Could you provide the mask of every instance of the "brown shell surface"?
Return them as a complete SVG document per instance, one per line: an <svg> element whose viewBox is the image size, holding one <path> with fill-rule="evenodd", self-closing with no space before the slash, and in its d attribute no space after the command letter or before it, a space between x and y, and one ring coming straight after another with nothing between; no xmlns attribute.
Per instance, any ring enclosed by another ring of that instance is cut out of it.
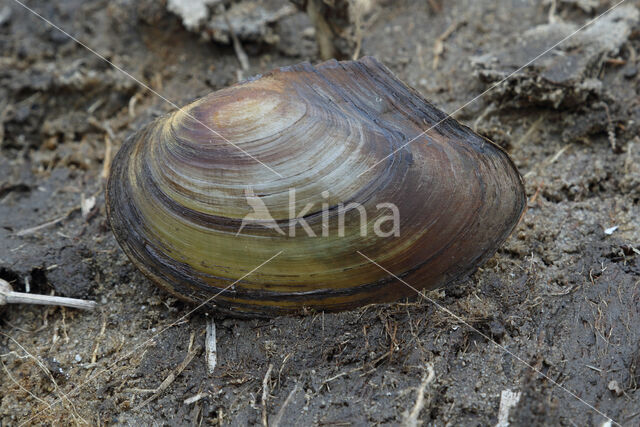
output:
<svg viewBox="0 0 640 427"><path fill-rule="evenodd" d="M522 179L505 151L442 113L372 57L357 61L329 61L313 67L307 63L283 68L213 93L169 115L161 117L127 139L114 160L107 190L108 216L117 241L136 266L154 282L176 296L195 303L207 301L217 309L243 315L270 315L297 312L304 308L335 311L415 295L415 291L360 255L364 254L418 289L430 289L462 279L488 259L512 232L526 206Z"/></svg>

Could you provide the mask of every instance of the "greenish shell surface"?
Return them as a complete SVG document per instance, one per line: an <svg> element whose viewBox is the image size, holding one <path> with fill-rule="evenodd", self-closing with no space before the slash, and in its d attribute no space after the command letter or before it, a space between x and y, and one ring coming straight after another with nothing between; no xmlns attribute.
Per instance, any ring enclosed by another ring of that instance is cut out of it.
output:
<svg viewBox="0 0 640 427"><path fill-rule="evenodd" d="M357 61L327 62L314 67L305 63L281 69L213 93L146 126L126 140L114 160L107 190L108 216L117 241L136 266L155 283L182 299L196 303L207 301L216 308L242 315L270 315L298 312L305 308L336 311L410 296L416 292L364 257L362 253L418 289L430 289L462 279L489 258L510 234L525 209L525 195L520 174L503 150L442 113L371 57Z"/></svg>

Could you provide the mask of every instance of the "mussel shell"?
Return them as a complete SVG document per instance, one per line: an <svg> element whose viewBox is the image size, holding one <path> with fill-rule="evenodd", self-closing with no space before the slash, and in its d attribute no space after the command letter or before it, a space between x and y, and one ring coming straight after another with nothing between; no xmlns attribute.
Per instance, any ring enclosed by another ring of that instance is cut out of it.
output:
<svg viewBox="0 0 640 427"><path fill-rule="evenodd" d="M107 190L108 216L118 243L138 268L162 288L187 301L201 302L217 295L209 305L238 314L267 315L297 312L304 308L320 310L343 310L370 303L392 301L416 292L364 258L360 252L419 289L429 289L451 283L471 273L497 250L517 223L526 206L522 178L505 151L444 114L371 57L355 61L329 61L315 66L305 63L283 68L213 93L155 121L127 139L114 160ZM387 202L397 207L399 222L383 221L392 211L381 205ZM252 199L267 207L269 216L258 217ZM367 218L363 222L359 209L344 210L351 202L363 207ZM375 232L399 225L399 236ZM316 236L311 236L298 219L303 219ZM253 269L281 251L279 255L252 273Z"/></svg>

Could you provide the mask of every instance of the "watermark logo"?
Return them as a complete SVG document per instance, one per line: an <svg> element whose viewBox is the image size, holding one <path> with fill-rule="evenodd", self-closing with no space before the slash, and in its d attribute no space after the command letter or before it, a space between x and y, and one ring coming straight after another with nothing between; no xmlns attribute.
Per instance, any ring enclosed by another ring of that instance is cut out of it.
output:
<svg viewBox="0 0 640 427"><path fill-rule="evenodd" d="M249 224L257 224L267 228L273 229L281 235L285 235L285 233L271 215L270 212L265 203L260 197L256 195L251 187L247 187L244 192L246 201L253 211L245 216L242 221L241 225L235 236L239 235L244 227Z"/></svg>
<svg viewBox="0 0 640 427"><path fill-rule="evenodd" d="M327 237L331 235L342 237L346 236L347 220L347 215L351 212L358 215L360 236L364 237L371 233L379 237L400 237L400 213L398 207L392 203L382 203L376 204L374 212L368 212L364 205L356 202L352 202L345 205L341 203L330 205L329 200L330 194L327 190L321 193L323 199L321 203L310 202L300 208L296 202L296 189L290 187L288 197L288 216L287 220L276 221L272 215L264 198L257 196L251 187L247 187L244 192L246 203L253 210L244 217L236 234L237 237L247 225L255 225L271 229L283 236L295 237L297 233L303 232L310 237ZM318 232L313 229L308 221L311 214L321 219L322 230ZM354 227L351 221L349 227ZM370 224L369 219L374 220Z"/></svg>

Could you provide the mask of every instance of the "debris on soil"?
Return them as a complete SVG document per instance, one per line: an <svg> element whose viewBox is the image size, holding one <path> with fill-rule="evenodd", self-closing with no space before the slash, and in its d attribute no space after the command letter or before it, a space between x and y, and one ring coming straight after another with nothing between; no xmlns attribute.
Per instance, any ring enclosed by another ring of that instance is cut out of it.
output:
<svg viewBox="0 0 640 427"><path fill-rule="evenodd" d="M624 156L624 161L620 168L620 173L621 177L620 184L620 189L623 194L627 194L631 200L637 203L640 201L640 137L636 137L627 144Z"/></svg>
<svg viewBox="0 0 640 427"><path fill-rule="evenodd" d="M227 10L222 0L200 0L193 2L182 0L170 0L167 4L167 9L179 17L186 28L206 39L225 45L233 44L236 49L239 43L249 43L252 51L256 51L260 45L275 46L283 55L309 58L315 56L317 52L315 37L316 32L306 13L297 10L294 4L277 0L235 0Z"/></svg>
<svg viewBox="0 0 640 427"><path fill-rule="evenodd" d="M12 9L7 5L6 5L1 8L0 9L0 26L1 26L9 22L11 18L12 13Z"/></svg>
<svg viewBox="0 0 640 427"><path fill-rule="evenodd" d="M276 25L275 30L279 37L278 50L284 55L292 57L307 58L314 58L318 56L318 51L315 36L316 32L310 21L308 16L304 13L296 13L285 17L278 21Z"/></svg>
<svg viewBox="0 0 640 427"><path fill-rule="evenodd" d="M201 350L199 346L194 346L194 332L191 336L188 349L187 354L183 361L169 374L157 388L153 390L153 394L138 405L136 409L138 410L142 408L159 397L163 392L169 388L169 387L191 362L197 353Z"/></svg>
<svg viewBox="0 0 640 427"><path fill-rule="evenodd" d="M180 17L186 29L193 31L199 31L202 26L210 16L209 7L214 5L221 4L223 0L168 0L167 5L167 9Z"/></svg>
<svg viewBox="0 0 640 427"><path fill-rule="evenodd" d="M348 58L353 52L355 48L354 38L351 33L352 18L350 17L351 7L349 0L339 0L329 3L322 0L293 0L299 9L306 12L314 26L317 43L321 59L326 60L332 58L343 59Z"/></svg>
<svg viewBox="0 0 640 427"><path fill-rule="evenodd" d="M617 396L619 397L623 395L624 394L624 390L620 387L619 383L615 380L611 380L608 384L608 389Z"/></svg>
<svg viewBox="0 0 640 427"><path fill-rule="evenodd" d="M95 301L82 300L73 298L69 298L35 294L24 292L15 292L7 281L0 279L0 306L7 304L28 304L52 306L61 306L80 309L91 310L95 309L96 305Z"/></svg>
<svg viewBox="0 0 640 427"><path fill-rule="evenodd" d="M260 42L275 45L279 40L272 26L281 19L297 12L294 6L280 0L271 0L259 1L245 0L234 4L226 12L230 25L240 40L255 43ZM221 43L228 44L232 41L228 26L222 14L214 14L205 26L203 31L214 41Z"/></svg>
<svg viewBox="0 0 640 427"><path fill-rule="evenodd" d="M371 18L374 0L334 0L330 2L323 0L293 0L286 2L279 0L233 0L228 8L222 0L200 0L192 2L183 0L168 0L167 9L179 17L186 29L201 35L204 39L227 45L236 43L234 37L243 42L276 46L284 54L290 56L305 56L317 49L310 44L316 44L321 58L326 59L334 58L347 59L359 56L366 18Z"/></svg>
<svg viewBox="0 0 640 427"><path fill-rule="evenodd" d="M508 80L498 85L490 94L491 98L512 106L522 107L534 105L549 105L556 109L560 107L574 107L583 103L590 98L599 99L603 94L603 84L599 77L604 61L619 55L622 45L626 42L639 18L639 10L632 5L624 5L615 9L579 32L580 25L559 20L534 27L517 36L501 49L471 58L478 78L487 83L496 84L514 73ZM555 49L541 56L539 55L557 45Z"/></svg>
<svg viewBox="0 0 640 427"><path fill-rule="evenodd" d="M316 38L321 59L327 60L332 58L341 59L357 59L361 48L363 33L367 21L371 19L371 14L375 7L376 0L291 0L301 10L306 12L314 26Z"/></svg>
<svg viewBox="0 0 640 427"><path fill-rule="evenodd" d="M423 376L420 387L416 391L417 397L414 405L409 413L408 409L404 415L403 424L408 427L416 427L422 424L422 420L419 419L420 414L423 409L426 402L424 394L427 387L435 378L435 372L431 363L426 366L427 371Z"/></svg>
<svg viewBox="0 0 640 427"><path fill-rule="evenodd" d="M214 373L217 362L217 343L215 322L214 319L208 319L206 327L205 350L208 372L210 375Z"/></svg>
<svg viewBox="0 0 640 427"><path fill-rule="evenodd" d="M509 416L511 409L517 405L521 397L521 393L506 389L507 390L502 390L500 400L498 415L498 421L495 427L509 427Z"/></svg>
<svg viewBox="0 0 640 427"><path fill-rule="evenodd" d="M591 13L595 10L600 6L600 2L597 0L560 0L560 5L564 5L576 7L580 9L586 13ZM557 0L549 0L544 3L549 3Z"/></svg>
<svg viewBox="0 0 640 427"><path fill-rule="evenodd" d="M194 2L182 0L168 0L167 9L179 16L187 29L200 34L203 38L224 44L232 44L233 38L229 28L230 26L240 41L274 45L278 43L279 38L273 26L280 20L297 12L294 5L280 0L242 0L233 2L227 11L222 0L199 0Z"/></svg>

